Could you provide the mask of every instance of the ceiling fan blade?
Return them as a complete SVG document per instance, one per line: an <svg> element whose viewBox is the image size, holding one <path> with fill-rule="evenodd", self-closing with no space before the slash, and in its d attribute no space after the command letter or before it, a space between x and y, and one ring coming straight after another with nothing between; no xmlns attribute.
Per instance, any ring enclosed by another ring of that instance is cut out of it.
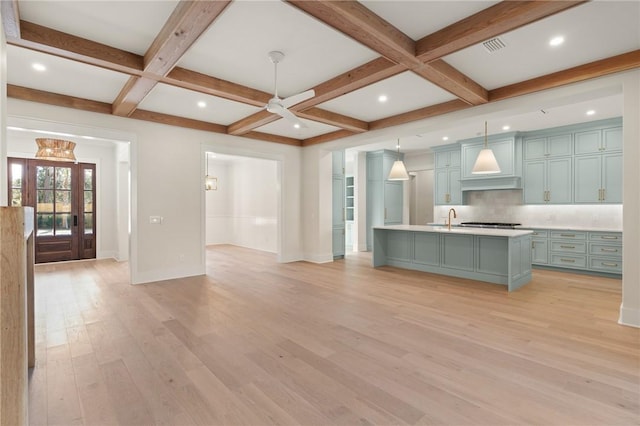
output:
<svg viewBox="0 0 640 426"><path fill-rule="evenodd" d="M290 122L295 125L297 125L302 128L306 128L307 127L297 116L287 109L283 107L282 106L276 113Z"/></svg>
<svg viewBox="0 0 640 426"><path fill-rule="evenodd" d="M288 108L299 103L311 98L315 96L315 90L311 89L304 92L290 96L282 100L282 105L286 108Z"/></svg>

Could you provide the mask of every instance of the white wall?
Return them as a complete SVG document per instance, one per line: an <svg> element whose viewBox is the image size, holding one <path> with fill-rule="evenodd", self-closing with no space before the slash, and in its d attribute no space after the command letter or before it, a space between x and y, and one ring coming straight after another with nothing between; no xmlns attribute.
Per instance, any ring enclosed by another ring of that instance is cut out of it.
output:
<svg viewBox="0 0 640 426"><path fill-rule="evenodd" d="M8 99L8 113L15 116L32 117L57 123L61 127L68 123L131 134L132 228L130 252L132 283L140 283L201 274L205 273L204 194L204 150L236 155L247 155L281 161L282 166L279 172L282 197L278 210L280 218L278 257L280 261L302 260L302 241L300 207L300 148L205 132L29 102L13 99ZM162 225L150 225L148 217L153 215L163 216Z"/></svg>
<svg viewBox="0 0 640 426"><path fill-rule="evenodd" d="M303 220L304 254L304 258L313 262L329 262L333 260L332 245L332 152L315 145L304 149L302 153L303 187L302 208L301 213Z"/></svg>
<svg viewBox="0 0 640 426"><path fill-rule="evenodd" d="M278 200L277 161L241 157L237 157L231 161L217 160L210 160L209 165L210 175L217 177L217 190L206 191L207 232L207 244L231 244L271 252L277 252L277 220Z"/></svg>

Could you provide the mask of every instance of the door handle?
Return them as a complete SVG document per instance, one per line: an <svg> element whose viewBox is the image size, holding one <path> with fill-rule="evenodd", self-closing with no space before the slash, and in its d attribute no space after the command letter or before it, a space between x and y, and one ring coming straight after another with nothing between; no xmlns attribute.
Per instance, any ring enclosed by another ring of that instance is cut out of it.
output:
<svg viewBox="0 0 640 426"><path fill-rule="evenodd" d="M73 224L74 228L76 226L78 226L78 216L76 215L74 215L73 220Z"/></svg>

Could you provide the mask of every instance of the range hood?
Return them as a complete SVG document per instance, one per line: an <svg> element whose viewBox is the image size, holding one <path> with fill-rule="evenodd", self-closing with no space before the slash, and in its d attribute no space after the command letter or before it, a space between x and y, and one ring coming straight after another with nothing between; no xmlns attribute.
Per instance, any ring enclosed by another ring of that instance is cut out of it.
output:
<svg viewBox="0 0 640 426"><path fill-rule="evenodd" d="M521 177L517 176L503 176L501 177L490 177L484 178L462 179L460 182L462 191L498 190L515 189L522 189Z"/></svg>

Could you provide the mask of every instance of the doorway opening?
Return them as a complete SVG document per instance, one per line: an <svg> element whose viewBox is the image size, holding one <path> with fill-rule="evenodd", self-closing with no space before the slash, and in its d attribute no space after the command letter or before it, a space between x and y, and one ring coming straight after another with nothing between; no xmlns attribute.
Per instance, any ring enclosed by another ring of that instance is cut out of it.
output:
<svg viewBox="0 0 640 426"><path fill-rule="evenodd" d="M96 205L96 164L47 161L35 159L8 158L9 206L29 206L34 208L35 247L35 263L75 260L96 258L96 231L95 227Z"/></svg>
<svg viewBox="0 0 640 426"><path fill-rule="evenodd" d="M208 250L214 249L216 245L230 245L257 250L277 255L280 249L279 238L280 191L279 162L274 160L209 152L205 152L205 173L208 183L205 192L205 244Z"/></svg>

